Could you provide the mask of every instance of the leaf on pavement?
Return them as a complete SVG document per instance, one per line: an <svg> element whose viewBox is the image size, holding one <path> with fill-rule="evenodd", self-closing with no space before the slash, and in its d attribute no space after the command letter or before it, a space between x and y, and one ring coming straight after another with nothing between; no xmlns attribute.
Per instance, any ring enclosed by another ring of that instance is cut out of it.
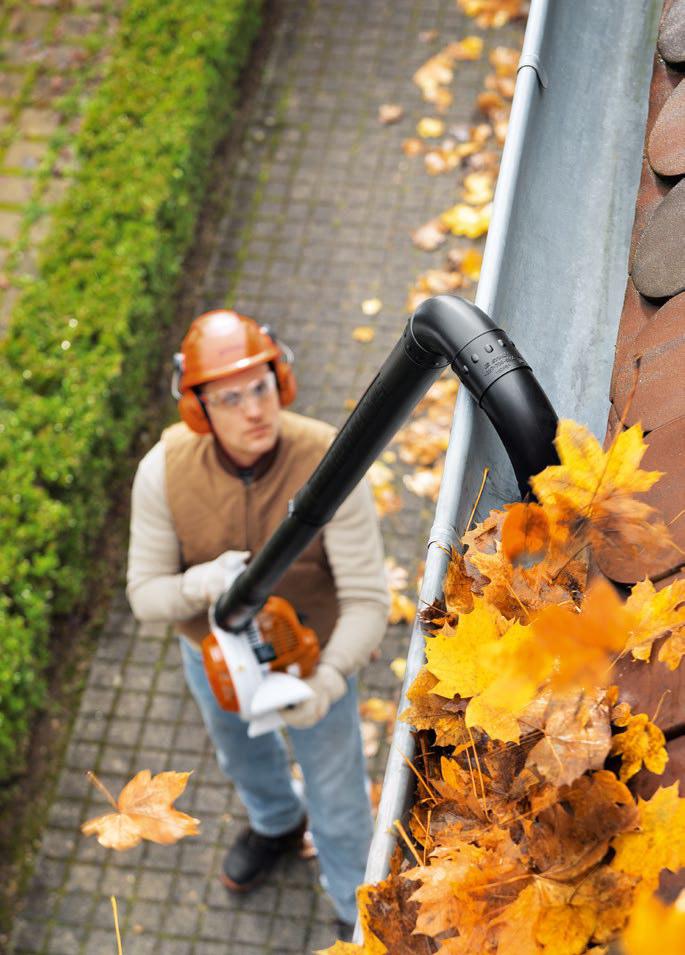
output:
<svg viewBox="0 0 685 955"><path fill-rule="evenodd" d="M353 330L352 337L354 340L362 343L369 343L375 338L375 330L369 326L358 326Z"/></svg>
<svg viewBox="0 0 685 955"><path fill-rule="evenodd" d="M184 791L191 773L163 772L152 777L149 770L142 770L124 786L117 801L107 794L116 811L87 821L80 828L86 836L95 835L101 845L121 851L138 845L143 839L162 844L171 844L186 836L195 835L199 832L200 821L173 808L172 804ZM92 773L88 776L101 790L106 791L100 782Z"/></svg>

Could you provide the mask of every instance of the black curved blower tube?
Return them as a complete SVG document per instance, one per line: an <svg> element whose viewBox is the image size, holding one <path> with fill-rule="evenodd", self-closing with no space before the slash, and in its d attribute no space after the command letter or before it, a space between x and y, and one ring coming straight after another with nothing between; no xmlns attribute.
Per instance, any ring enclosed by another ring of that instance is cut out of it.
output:
<svg viewBox="0 0 685 955"><path fill-rule="evenodd" d="M311 477L291 502L288 515L231 588L220 596L215 607L215 621L221 628L237 632L243 630L263 605L279 579L340 506L403 423L437 377L448 363L491 420L510 457L522 497L528 492L528 477L558 460L553 443L558 419L529 366L506 335L481 309L457 296L446 294L429 299L419 307L409 321L401 337L360 400Z"/></svg>

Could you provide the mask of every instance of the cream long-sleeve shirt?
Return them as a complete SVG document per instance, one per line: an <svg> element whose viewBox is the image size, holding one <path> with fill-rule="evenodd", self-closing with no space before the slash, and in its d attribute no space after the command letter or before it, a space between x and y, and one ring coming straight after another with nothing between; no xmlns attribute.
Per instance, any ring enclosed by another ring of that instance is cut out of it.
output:
<svg viewBox="0 0 685 955"><path fill-rule="evenodd" d="M339 617L321 658L344 674L351 674L366 663L385 634L389 601L383 561L383 546L372 494L367 483L363 480L342 504L334 516L323 528L323 542L334 580L339 606ZM133 485L127 579L127 595L134 614L140 620L170 621L189 619L208 607L188 585L188 579L182 571L180 546L167 498L165 476L165 448L159 441L140 462Z"/></svg>

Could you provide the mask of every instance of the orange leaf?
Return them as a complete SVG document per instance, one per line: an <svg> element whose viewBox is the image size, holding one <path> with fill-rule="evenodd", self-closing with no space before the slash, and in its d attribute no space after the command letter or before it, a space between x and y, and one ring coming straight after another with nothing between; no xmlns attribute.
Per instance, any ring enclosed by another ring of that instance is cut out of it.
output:
<svg viewBox="0 0 685 955"><path fill-rule="evenodd" d="M107 848L123 850L136 846L144 839L161 844L171 844L186 836L195 835L199 832L199 820L172 808L172 804L184 791L191 773L163 772L152 777L149 770L142 770L127 783L115 804L116 812L88 820L80 828L86 836L96 834L99 843ZM97 786L103 785L96 781Z"/></svg>
<svg viewBox="0 0 685 955"><path fill-rule="evenodd" d="M545 557L550 547L550 530L549 521L543 508L536 504L517 503L509 508L502 527L502 550L506 558L515 566L529 567L537 563Z"/></svg>
<svg viewBox="0 0 685 955"><path fill-rule="evenodd" d="M654 774L662 774L669 758L665 746L665 738L661 729L651 722L645 713L614 719L616 725L626 727L625 731L612 737L611 754L620 756L622 760L620 779L625 782L637 773L643 765Z"/></svg>

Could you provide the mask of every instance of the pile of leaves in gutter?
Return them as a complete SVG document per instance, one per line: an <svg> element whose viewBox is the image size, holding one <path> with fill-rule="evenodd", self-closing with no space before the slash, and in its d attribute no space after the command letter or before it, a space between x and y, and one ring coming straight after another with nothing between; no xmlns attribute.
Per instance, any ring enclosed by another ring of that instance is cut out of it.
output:
<svg viewBox="0 0 685 955"><path fill-rule="evenodd" d="M364 944L337 942L326 955L474 955L602 955L617 938L625 955L650 953L657 937L660 955L685 951L685 908L664 906L655 895L663 869L678 872L685 864L685 799L679 797L678 784L659 788L649 800L636 799L626 784L640 769L662 774L668 759L663 733L648 714L632 712L611 680L614 666L623 655L675 671L685 651L685 579L657 590L650 580L640 581L623 600L608 581L593 571L593 558L608 549L651 554L673 546L660 515L637 497L662 476L639 468L646 447L639 424L620 433L606 452L583 426L565 419L559 423L556 445L560 462L530 479L537 503L518 503L491 514L462 538L463 553L452 552L441 605L424 610L427 661L409 689L409 706L401 716L417 730L416 795L408 820L395 823L408 852L397 855L387 880L358 890Z"/></svg>

